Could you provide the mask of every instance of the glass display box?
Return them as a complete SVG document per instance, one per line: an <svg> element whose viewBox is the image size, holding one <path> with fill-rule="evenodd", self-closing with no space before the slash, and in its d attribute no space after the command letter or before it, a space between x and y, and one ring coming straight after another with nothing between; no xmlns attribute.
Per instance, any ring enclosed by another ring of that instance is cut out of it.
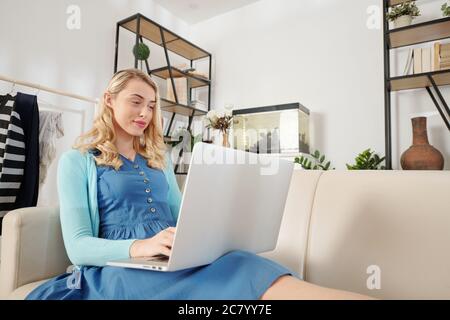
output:
<svg viewBox="0 0 450 320"><path fill-rule="evenodd" d="M233 146L236 149L243 150L248 152L272 154L281 154L310 153L309 122L310 113L308 109L299 103L293 103L291 104L278 105L243 109L233 110L233 126L232 130Z"/></svg>

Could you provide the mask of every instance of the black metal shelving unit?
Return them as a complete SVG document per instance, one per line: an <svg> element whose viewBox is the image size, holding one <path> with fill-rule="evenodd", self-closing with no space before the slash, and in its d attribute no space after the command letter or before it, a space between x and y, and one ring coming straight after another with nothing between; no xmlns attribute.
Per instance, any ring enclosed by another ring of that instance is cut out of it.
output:
<svg viewBox="0 0 450 320"><path fill-rule="evenodd" d="M204 116L210 110L211 92L211 71L212 55L208 52L169 30L157 23L139 13L134 15L117 22L116 28L115 49L114 72L117 72L118 62L120 28L123 28L135 34L136 36L135 44L143 43L143 39L147 39L163 48L167 65L156 69L150 70L148 61L145 61L145 66L148 74L157 77L164 79L170 79L175 101L171 101L161 97L161 110L173 113L165 133L164 137L167 142L171 141L170 131L176 114L179 114L188 117L188 125L187 130L190 130L193 118L199 116ZM194 67L194 63L199 59L209 58L209 68L208 79L190 74L172 66L170 62L169 51L178 55L190 61L190 68ZM201 87L208 87L208 94L207 111L195 108L189 105L192 94L192 90ZM176 91L174 79L178 77L185 77L189 80L188 105L180 103ZM184 172L177 172L179 165L177 160L174 170L176 174L187 174ZM134 68L138 68L138 61L135 57ZM183 151L182 147L178 156L181 158Z"/></svg>
<svg viewBox="0 0 450 320"><path fill-rule="evenodd" d="M392 169L392 143L391 120L391 93L396 91L418 89L426 89L445 124L450 132L450 109L439 88L441 86L450 85L450 69L396 77L391 77L390 70L390 50L403 47L416 45L422 43L450 38L450 17L425 22L405 27L393 29L389 30L389 23L386 17L390 7L403 3L409 0L383 0L383 28L384 50L384 64L385 122L385 141L386 169Z"/></svg>

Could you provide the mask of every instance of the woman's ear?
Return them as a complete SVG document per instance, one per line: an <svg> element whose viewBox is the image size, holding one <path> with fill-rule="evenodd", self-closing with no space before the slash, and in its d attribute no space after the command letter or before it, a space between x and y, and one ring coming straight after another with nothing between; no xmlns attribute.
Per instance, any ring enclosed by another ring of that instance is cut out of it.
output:
<svg viewBox="0 0 450 320"><path fill-rule="evenodd" d="M110 93L109 92L105 92L104 95L104 100L105 104L107 107L112 109L112 97Z"/></svg>

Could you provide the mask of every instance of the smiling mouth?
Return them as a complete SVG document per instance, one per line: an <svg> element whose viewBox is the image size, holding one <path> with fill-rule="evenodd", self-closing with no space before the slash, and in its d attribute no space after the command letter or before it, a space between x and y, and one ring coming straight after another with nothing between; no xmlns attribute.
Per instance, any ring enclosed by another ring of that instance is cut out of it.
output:
<svg viewBox="0 0 450 320"><path fill-rule="evenodd" d="M144 128L146 125L147 124L141 123L134 121L135 124L141 128Z"/></svg>

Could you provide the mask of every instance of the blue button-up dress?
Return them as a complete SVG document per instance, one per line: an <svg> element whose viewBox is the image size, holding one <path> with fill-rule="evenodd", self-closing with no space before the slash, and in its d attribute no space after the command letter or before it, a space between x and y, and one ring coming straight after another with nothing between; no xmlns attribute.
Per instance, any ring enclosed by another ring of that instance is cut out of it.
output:
<svg viewBox="0 0 450 320"><path fill-rule="evenodd" d="M283 275L296 275L284 267L270 260L245 251L231 251L208 265L171 272L164 272L107 266L83 266L71 273L62 274L40 285L28 295L26 299L258 299L271 285L276 279ZM118 171L108 166L97 166L98 189L97 193L100 218L99 237L109 239L145 239L153 236L167 227L176 226L167 203L162 199L167 199L168 185L163 171L148 167L145 158L137 153L134 162L120 155L123 164Z"/></svg>

